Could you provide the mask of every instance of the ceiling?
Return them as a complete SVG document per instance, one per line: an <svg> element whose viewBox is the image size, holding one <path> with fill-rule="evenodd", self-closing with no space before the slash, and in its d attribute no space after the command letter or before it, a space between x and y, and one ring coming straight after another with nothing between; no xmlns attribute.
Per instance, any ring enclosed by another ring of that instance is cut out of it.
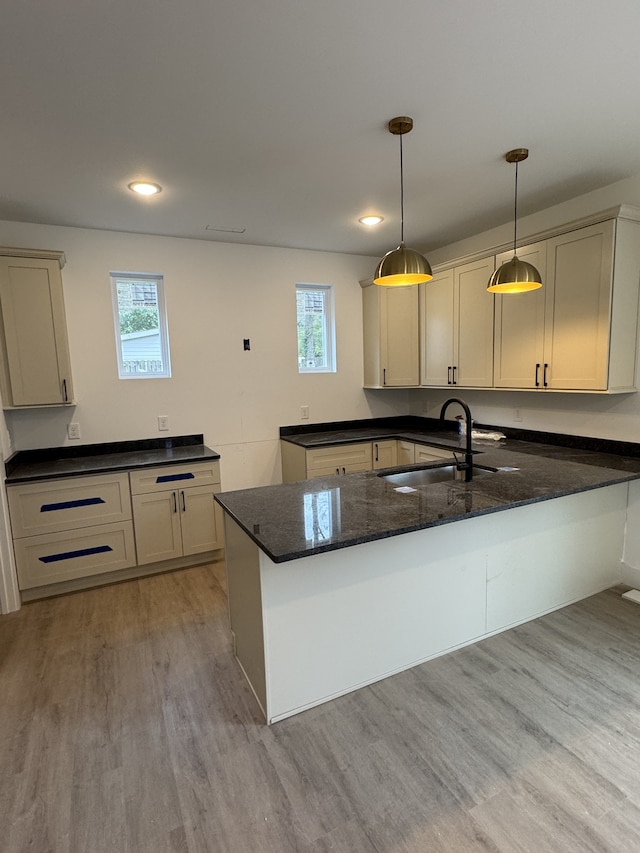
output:
<svg viewBox="0 0 640 853"><path fill-rule="evenodd" d="M380 256L399 242L399 141L386 130L390 117L412 115L415 129L404 139L406 243L424 252L511 220L514 168L504 162L505 151L526 145L531 155L519 170L520 213L525 215L640 172L640 110L638 106L640 7L638 0L446 0L107 0L80 3L75 0L4 0L0 36L0 219ZM164 192L147 200L133 195L126 184L142 178L162 184ZM376 212L386 218L374 231L357 223L360 215Z"/></svg>

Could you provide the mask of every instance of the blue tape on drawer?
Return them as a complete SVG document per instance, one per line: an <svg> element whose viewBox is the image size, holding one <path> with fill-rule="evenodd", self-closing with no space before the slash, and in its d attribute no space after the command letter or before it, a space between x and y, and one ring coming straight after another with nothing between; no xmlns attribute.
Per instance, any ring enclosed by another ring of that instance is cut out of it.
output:
<svg viewBox="0 0 640 853"><path fill-rule="evenodd" d="M88 498L42 505L39 512L47 512L92 505L105 503L104 499L97 497Z"/></svg>
<svg viewBox="0 0 640 853"><path fill-rule="evenodd" d="M182 480L192 479L196 478L194 474L189 472L190 473L184 473L169 475L164 475L156 477L156 483L170 482Z"/></svg>
<svg viewBox="0 0 640 853"><path fill-rule="evenodd" d="M105 545L79 550L44 556L40 557L39 560L44 563L49 563L86 556L89 556L95 554L108 552L113 550L111 546Z"/></svg>

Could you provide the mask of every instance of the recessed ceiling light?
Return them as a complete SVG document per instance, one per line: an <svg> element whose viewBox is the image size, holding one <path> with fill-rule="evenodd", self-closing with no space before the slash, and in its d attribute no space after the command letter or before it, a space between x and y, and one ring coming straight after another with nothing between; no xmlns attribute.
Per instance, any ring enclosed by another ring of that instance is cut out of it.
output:
<svg viewBox="0 0 640 853"><path fill-rule="evenodd" d="M384 217L377 215L367 215L359 218L359 222L367 226L374 226L379 224L383 221Z"/></svg>
<svg viewBox="0 0 640 853"><path fill-rule="evenodd" d="M141 181L136 181L127 185L129 189L138 194L147 196L156 194L162 191L162 187L158 184Z"/></svg>

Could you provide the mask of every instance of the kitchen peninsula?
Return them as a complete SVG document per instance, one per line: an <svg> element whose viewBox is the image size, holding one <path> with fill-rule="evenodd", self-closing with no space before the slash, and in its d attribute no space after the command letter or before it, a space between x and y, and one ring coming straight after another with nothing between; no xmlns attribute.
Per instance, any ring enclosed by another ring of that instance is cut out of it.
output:
<svg viewBox="0 0 640 853"><path fill-rule="evenodd" d="M379 471L327 477L215 495L224 512L230 617L237 657L267 719L271 723L619 583L629 481L640 477L640 451L626 455L509 439L497 446L475 444L477 464L498 470L478 473L471 483L455 480L400 490ZM456 433L415 433L414 438L443 447L459 448ZM363 431L324 433L325 442L364 439ZM321 441L306 434L300 442Z"/></svg>

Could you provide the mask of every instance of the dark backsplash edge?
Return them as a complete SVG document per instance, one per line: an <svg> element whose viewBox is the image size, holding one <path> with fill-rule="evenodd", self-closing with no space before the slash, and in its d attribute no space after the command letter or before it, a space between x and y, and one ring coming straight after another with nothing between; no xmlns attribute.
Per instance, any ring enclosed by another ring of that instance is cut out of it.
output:
<svg viewBox="0 0 640 853"><path fill-rule="evenodd" d="M576 449L634 457L640 457L640 444L631 442L507 427L487 424L473 423L479 429L500 431L508 438L516 440L560 446ZM280 427L280 437L354 429L373 428L396 429L400 432L419 430L433 430L442 431L443 427L453 431L457 430L457 423L449 420L443 425L438 418L422 417L414 415L388 417L315 424L286 426Z"/></svg>

